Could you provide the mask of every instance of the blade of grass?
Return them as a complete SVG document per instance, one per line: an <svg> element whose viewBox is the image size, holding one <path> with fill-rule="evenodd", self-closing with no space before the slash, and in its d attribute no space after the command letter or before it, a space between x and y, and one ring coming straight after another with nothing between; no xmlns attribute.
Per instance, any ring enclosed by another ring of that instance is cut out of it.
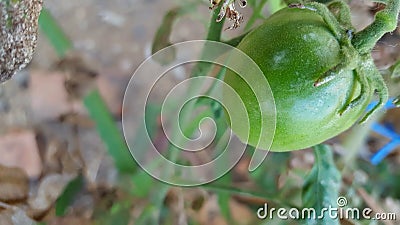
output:
<svg viewBox="0 0 400 225"><path fill-rule="evenodd" d="M108 152L114 159L117 168L122 172L133 172L136 167L123 138L121 132L117 127L104 101L97 90L94 90L84 98L84 103L91 117L95 122L97 126L97 129L102 139L107 146ZM39 18L39 24L42 31L49 40L59 57L65 57L66 53L74 47L71 42L47 9L43 9Z"/></svg>
<svg viewBox="0 0 400 225"><path fill-rule="evenodd" d="M88 111L91 117L94 121L96 125L97 130L101 138L106 145L109 153L113 158L116 166L120 172L125 172L129 173L134 172L136 168L136 164L133 159L131 155L120 130L116 125L112 116L109 110L100 94L98 90L94 90L84 97L84 104Z"/></svg>
<svg viewBox="0 0 400 225"><path fill-rule="evenodd" d="M44 10L43 8L39 17L39 25L41 30L50 42L59 57L64 57L69 50L72 49L72 44L68 37L65 34L53 17L48 10L44 8Z"/></svg>
<svg viewBox="0 0 400 225"><path fill-rule="evenodd" d="M68 183L63 192L57 200L55 205L56 215L57 216L64 216L67 210L67 209L71 204L75 198L76 195L82 190L84 183L84 179L82 175L80 174L75 178Z"/></svg>
<svg viewBox="0 0 400 225"><path fill-rule="evenodd" d="M171 45L170 38L170 37L172 33L174 23L178 20L178 18L187 14L191 13L196 10L196 6L201 2L190 2L188 3L182 4L181 6L171 9L165 14L162 20L162 22L158 28L153 40L152 47L152 54L156 53L158 51Z"/></svg>
<svg viewBox="0 0 400 225"><path fill-rule="evenodd" d="M167 12L163 17L162 22L158 28L153 40L152 45L152 54L173 44L170 41L170 37L172 33L174 24L179 18L196 10L196 6L200 3L198 2L191 2L180 5L180 6L172 9ZM163 60L167 60L159 62L163 64L167 64L173 61L175 57L175 53L171 55L167 55L169 56Z"/></svg>

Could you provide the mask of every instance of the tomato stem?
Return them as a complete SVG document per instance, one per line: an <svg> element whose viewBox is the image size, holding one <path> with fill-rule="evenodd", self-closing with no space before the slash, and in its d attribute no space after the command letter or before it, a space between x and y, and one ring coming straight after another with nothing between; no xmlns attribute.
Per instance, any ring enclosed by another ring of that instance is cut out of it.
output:
<svg viewBox="0 0 400 225"><path fill-rule="evenodd" d="M397 20L400 9L400 0L388 0L385 9L379 12L375 16L375 20L368 26L363 30L355 34L352 43L355 48L361 53L359 54L365 54L370 52L381 37L386 33L391 32L395 30L397 26Z"/></svg>

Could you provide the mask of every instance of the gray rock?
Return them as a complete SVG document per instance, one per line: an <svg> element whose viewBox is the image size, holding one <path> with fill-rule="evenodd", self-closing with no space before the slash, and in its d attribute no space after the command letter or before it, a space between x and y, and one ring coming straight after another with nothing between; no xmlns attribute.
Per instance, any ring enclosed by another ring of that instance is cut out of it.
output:
<svg viewBox="0 0 400 225"><path fill-rule="evenodd" d="M0 0L0 83L10 79L15 73L17 71L23 68L31 61L34 50L36 46L38 27L38 20L42 6L43 0Z"/></svg>

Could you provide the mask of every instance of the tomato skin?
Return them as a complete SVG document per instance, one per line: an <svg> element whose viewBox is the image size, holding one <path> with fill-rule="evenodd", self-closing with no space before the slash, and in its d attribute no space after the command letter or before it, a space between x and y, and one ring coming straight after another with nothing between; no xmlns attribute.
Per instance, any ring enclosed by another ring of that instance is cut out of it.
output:
<svg viewBox="0 0 400 225"><path fill-rule="evenodd" d="M317 78L340 62L340 43L330 31L320 16L311 10L292 8L284 8L270 17L260 26L247 35L237 47L254 60L263 72L269 83L273 93L277 111L277 121L274 139L270 151L288 151L308 148L335 136L351 127L363 114L373 96L370 93L363 103L340 115L339 111L346 103L350 96L357 96L360 91L359 84L355 79L352 71L344 71L331 81L318 87L313 85ZM248 144L256 146L261 128L258 124L260 118L256 98L242 78L230 70L225 77L225 82L234 88L243 99L249 114L250 124L250 136ZM352 92L354 86L355 93Z"/></svg>

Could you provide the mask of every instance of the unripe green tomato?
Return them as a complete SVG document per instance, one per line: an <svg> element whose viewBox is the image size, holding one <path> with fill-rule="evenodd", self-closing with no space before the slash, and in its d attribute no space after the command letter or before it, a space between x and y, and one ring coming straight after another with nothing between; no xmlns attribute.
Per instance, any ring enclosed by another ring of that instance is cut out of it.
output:
<svg viewBox="0 0 400 225"><path fill-rule="evenodd" d="M360 92L359 84L355 79L352 71L344 71L331 81L318 87L314 87L314 82L324 73L336 65L341 61L340 52L340 43L330 31L321 17L313 11L294 8L284 8L270 17L260 26L247 35L237 47L255 61L266 77L273 93L276 106L277 123L271 151L290 151L311 147L337 135L351 127L363 114L372 97L372 93L359 105L340 115L339 111L349 100L348 96L352 94L353 86L356 85L355 92ZM260 137L260 109L254 106L258 104L255 96L244 80L234 72L228 71L224 80L242 97L249 115L250 125L250 133L248 144L256 146ZM241 137L241 131L232 130L243 140L247 137ZM270 125L265 125L268 130ZM224 94L224 98L230 97Z"/></svg>

